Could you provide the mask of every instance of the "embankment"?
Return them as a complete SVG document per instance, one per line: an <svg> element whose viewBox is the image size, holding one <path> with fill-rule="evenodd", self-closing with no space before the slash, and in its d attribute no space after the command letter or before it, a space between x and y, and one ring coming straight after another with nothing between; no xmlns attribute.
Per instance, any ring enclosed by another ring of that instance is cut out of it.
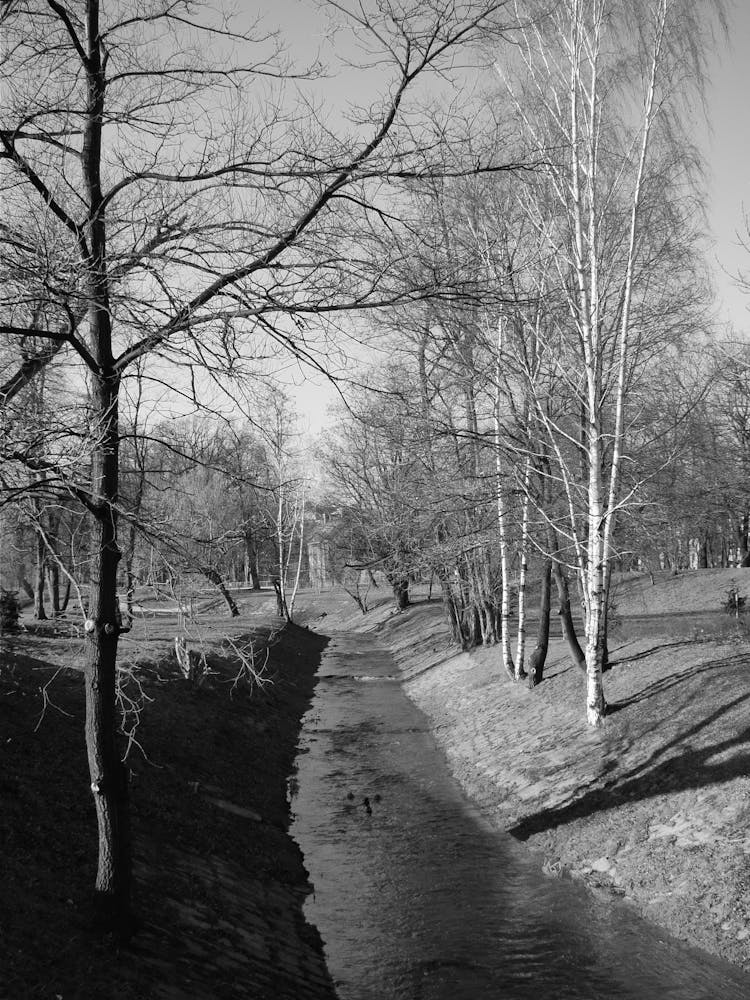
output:
<svg viewBox="0 0 750 1000"><path fill-rule="evenodd" d="M719 613L713 628L707 619L675 618L675 613L718 608L732 571L686 573L682 587L674 578L633 580L633 609L629 607L628 586L620 587L617 607L623 623L611 636L612 668L605 677L606 695L612 710L602 730L591 730L585 723L583 677L570 666L562 640L552 641L544 683L533 691L509 681L500 666L497 647L458 655L450 646L437 602L419 604L403 614L381 618L380 631L399 659L407 692L429 717L452 770L466 792L496 824L528 843L549 876L581 878L593 889L626 898L640 913L676 936L750 969L750 733L746 717L750 698L750 646L745 628L729 628ZM645 623L626 616L645 611L665 617Z"/></svg>
<svg viewBox="0 0 750 1000"><path fill-rule="evenodd" d="M301 628L287 627L272 643L265 674L270 683L251 692L243 683L231 692L237 662L212 655L210 677L199 687L180 678L173 657L140 665L137 675L146 698L136 736L142 750L131 753L131 793L135 859L135 908L143 923L131 945L118 949L91 930L88 903L96 865L96 836L83 741L83 696L80 672L66 669L47 690L49 701L43 719L41 689L56 672L50 662L70 662L75 653L70 640L50 634L4 639L0 654L0 730L2 737L0 839L2 870L0 997L4 1000L63 997L67 1000L187 1000L250 997L259 1000L331 1000L334 995L317 932L305 922L301 908L309 887L300 851L288 834L287 778L292 774L301 717L310 703L323 640Z"/></svg>

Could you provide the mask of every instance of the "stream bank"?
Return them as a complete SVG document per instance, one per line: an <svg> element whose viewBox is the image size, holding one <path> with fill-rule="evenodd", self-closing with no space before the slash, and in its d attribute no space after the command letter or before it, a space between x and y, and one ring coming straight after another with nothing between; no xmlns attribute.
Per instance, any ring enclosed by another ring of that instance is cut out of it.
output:
<svg viewBox="0 0 750 1000"><path fill-rule="evenodd" d="M427 718L404 693L397 664L379 635L335 631L323 657L313 703L304 720L293 805L293 834L300 844L315 888L305 910L324 938L328 964L341 1000L557 1000L645 1000L745 1000L750 994L750 978L729 964L678 942L613 898L587 892L581 884L545 877L533 855L506 833L495 828L461 792L433 738Z"/></svg>
<svg viewBox="0 0 750 1000"><path fill-rule="evenodd" d="M679 620L675 616L628 628L627 618L611 636L612 669L605 678L606 695L612 710L602 731L585 724L583 678L570 666L565 646L558 638L551 643L544 684L532 691L510 682L501 669L497 647L455 655L436 602L418 604L402 615L379 615L378 637L390 647L403 672L406 691L428 718L456 779L496 828L508 830L531 847L548 876L579 879L595 891L624 898L640 913L683 940L750 970L750 729L747 724L747 703L750 699L750 647L743 633L692 615Z"/></svg>
<svg viewBox="0 0 750 1000"><path fill-rule="evenodd" d="M136 736L142 749L131 753L131 796L135 862L135 908L143 926L128 947L117 948L91 928L88 904L96 868L96 832L83 739L83 686L80 671L59 666L74 663L81 641L69 637L61 623L43 623L16 637L4 637L0 649L0 850L2 857L0 1000L111 1000L334 1000L319 933L304 920L302 907L310 887L300 850L289 834L288 779L293 770L301 718L310 703L324 639L292 625L271 638L264 687L232 686L239 664L225 653L209 652L210 675L200 687L181 678L173 655L166 655L176 622L161 617L123 645L122 662L138 656L137 676L147 697ZM257 663L263 663L270 633L249 619L237 628L254 629ZM44 715L41 690L53 678Z"/></svg>

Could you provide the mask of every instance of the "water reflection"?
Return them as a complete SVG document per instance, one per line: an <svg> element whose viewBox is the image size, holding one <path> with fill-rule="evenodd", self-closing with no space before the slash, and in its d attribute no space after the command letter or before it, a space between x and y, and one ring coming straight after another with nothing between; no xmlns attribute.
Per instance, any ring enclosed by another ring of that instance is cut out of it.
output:
<svg viewBox="0 0 750 1000"><path fill-rule="evenodd" d="M618 998L693 1000L750 997L750 980L723 963L682 947L617 904L593 896L573 883L545 878L523 847L496 831L462 798L429 734L424 719L393 680L394 662L371 638L336 638L325 654L315 702L307 717L301 748L293 833L300 843L315 891L308 904L308 918L317 925L326 943L329 966L342 1000L397 998L408 1000L524 1000Z"/></svg>

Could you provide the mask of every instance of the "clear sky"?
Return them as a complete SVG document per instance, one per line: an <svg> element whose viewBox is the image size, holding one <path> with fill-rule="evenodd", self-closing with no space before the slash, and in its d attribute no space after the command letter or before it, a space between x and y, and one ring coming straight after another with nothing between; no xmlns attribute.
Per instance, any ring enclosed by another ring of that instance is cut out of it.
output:
<svg viewBox="0 0 750 1000"><path fill-rule="evenodd" d="M708 164L709 220L713 231L714 243L712 259L717 271L716 282L720 306L739 334L750 335L750 297L744 295L736 288L731 276L744 269L750 276L750 251L741 247L739 238L745 230L744 213L750 214L750 0L738 0L730 11L729 43L719 42L710 67L711 79L707 100L710 131L705 142Z"/></svg>

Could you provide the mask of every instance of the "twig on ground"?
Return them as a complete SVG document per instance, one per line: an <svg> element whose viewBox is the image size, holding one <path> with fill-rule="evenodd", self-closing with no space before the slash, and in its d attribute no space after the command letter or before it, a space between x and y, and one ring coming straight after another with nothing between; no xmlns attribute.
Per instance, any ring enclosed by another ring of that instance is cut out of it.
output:
<svg viewBox="0 0 750 1000"><path fill-rule="evenodd" d="M42 709L38 720L33 731L36 733L39 729L45 717L48 707L54 709L67 717L72 718L72 714L54 704L49 695L48 690L61 671L67 668L63 666L59 666L51 678L39 689L42 695L43 703Z"/></svg>

